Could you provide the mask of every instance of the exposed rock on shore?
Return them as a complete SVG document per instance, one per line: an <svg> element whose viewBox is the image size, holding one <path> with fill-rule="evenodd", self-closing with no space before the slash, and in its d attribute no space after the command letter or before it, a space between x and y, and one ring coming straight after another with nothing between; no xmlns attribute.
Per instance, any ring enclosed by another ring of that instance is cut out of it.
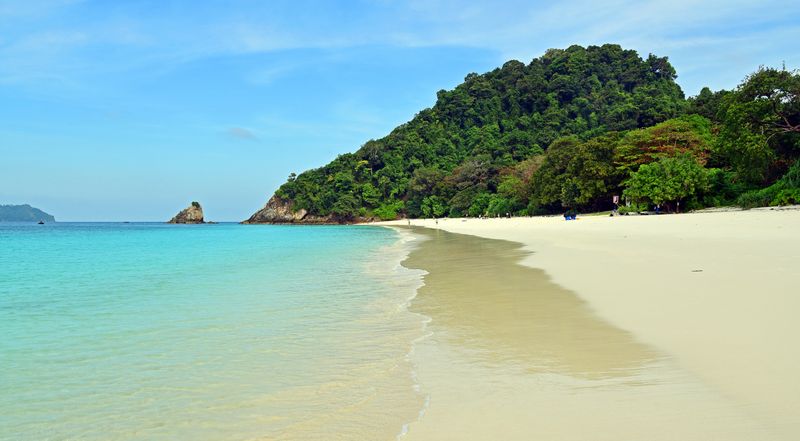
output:
<svg viewBox="0 0 800 441"><path fill-rule="evenodd" d="M197 202L192 202L189 207L185 208L169 221L168 223L175 224L200 224L205 223L203 211L201 205Z"/></svg>
<svg viewBox="0 0 800 441"><path fill-rule="evenodd" d="M256 212L248 219L242 222L246 224L271 223L298 223L303 221L307 215L307 211L303 209L293 211L293 203L282 199L277 196L272 196L264 207Z"/></svg>
<svg viewBox="0 0 800 441"><path fill-rule="evenodd" d="M370 219L358 218L353 218L343 219L332 215L324 216L309 215L306 209L294 210L293 201L282 199L276 195L273 195L264 207L256 212L248 219L242 222L244 224L291 224L295 223L300 224L345 224L366 221Z"/></svg>

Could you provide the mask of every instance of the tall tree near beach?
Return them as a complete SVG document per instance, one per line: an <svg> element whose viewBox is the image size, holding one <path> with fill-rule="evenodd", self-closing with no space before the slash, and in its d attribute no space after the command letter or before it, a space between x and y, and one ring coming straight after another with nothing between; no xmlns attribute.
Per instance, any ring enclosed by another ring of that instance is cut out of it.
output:
<svg viewBox="0 0 800 441"><path fill-rule="evenodd" d="M724 109L722 114L719 141L719 154L724 162L728 162L742 178L756 185L771 182L781 176L800 155L800 73L763 67L747 77L734 93L726 95L722 105Z"/></svg>
<svg viewBox="0 0 800 441"><path fill-rule="evenodd" d="M663 158L654 163L642 165L625 183L624 195L637 203L646 203L658 205L665 204L669 210L676 210L681 201L707 190L708 186L708 172L689 153L678 157L671 157Z"/></svg>

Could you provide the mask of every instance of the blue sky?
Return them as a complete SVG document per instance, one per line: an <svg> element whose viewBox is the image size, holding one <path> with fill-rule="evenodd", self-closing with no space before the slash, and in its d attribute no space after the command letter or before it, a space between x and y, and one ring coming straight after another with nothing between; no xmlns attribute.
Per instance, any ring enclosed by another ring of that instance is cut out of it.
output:
<svg viewBox="0 0 800 441"><path fill-rule="evenodd" d="M470 72L486 72L512 58L527 62L549 48L614 42L641 52L669 56L685 93L694 95L703 87L732 88L760 65L800 67L800 1L560 1L302 1L167 1L0 0L0 203L30 203L64 220L166 220L194 199L202 202L209 220L243 220L262 205L288 174L322 165L341 153L355 150L368 139L380 137L434 103L436 90L453 88Z"/></svg>

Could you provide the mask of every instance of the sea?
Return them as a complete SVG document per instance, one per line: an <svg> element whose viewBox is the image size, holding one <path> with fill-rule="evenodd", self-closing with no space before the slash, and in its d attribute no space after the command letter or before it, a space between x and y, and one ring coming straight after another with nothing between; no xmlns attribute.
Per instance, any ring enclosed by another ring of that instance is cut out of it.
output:
<svg viewBox="0 0 800 441"><path fill-rule="evenodd" d="M169 225L157 223L52 223L43 225L0 223L0 440L397 440L425 407L426 397L417 384L410 356L414 342L425 335L426 317L408 310L424 273L400 265L415 240L401 231L372 226L273 226L226 224L202 225Z"/></svg>

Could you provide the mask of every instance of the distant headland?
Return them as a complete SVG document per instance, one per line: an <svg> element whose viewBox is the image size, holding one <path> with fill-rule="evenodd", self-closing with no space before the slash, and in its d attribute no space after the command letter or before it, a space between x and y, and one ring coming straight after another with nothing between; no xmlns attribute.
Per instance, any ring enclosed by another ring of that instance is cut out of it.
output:
<svg viewBox="0 0 800 441"><path fill-rule="evenodd" d="M55 222L54 216L27 204L21 205L0 205L0 222L37 222L41 221L46 222Z"/></svg>

